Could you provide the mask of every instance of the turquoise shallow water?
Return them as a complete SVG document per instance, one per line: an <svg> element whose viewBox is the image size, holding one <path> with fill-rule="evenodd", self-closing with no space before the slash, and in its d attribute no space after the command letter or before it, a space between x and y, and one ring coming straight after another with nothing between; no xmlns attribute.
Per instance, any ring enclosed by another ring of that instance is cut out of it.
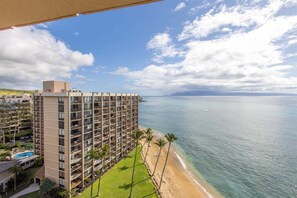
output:
<svg viewBox="0 0 297 198"><path fill-rule="evenodd" d="M244 197L253 198L271 197L276 198L297 197L297 97L145 97L146 102L140 103L140 125L164 132L173 131L179 139L176 144L181 148L188 162L202 175L205 180L224 196L230 198Z"/></svg>

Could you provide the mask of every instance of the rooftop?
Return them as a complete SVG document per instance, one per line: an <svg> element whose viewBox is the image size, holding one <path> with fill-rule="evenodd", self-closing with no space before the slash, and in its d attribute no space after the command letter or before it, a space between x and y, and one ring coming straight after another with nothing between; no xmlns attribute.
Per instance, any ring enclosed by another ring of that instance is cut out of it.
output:
<svg viewBox="0 0 297 198"><path fill-rule="evenodd" d="M6 161L4 162L0 162L0 173L1 173L16 165L20 163L20 161Z"/></svg>

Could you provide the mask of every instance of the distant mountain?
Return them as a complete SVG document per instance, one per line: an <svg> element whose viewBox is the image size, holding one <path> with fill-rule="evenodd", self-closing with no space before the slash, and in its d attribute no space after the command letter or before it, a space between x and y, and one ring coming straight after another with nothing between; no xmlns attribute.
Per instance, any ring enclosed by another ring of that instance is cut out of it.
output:
<svg viewBox="0 0 297 198"><path fill-rule="evenodd" d="M0 88L0 96L3 95L17 95L28 94L32 94L33 92L34 91L24 90L20 90L8 89L4 89Z"/></svg>
<svg viewBox="0 0 297 198"><path fill-rule="evenodd" d="M188 91L186 92L181 92L170 95L173 96L297 96L297 94L276 93L267 93L249 92L225 92L207 91Z"/></svg>

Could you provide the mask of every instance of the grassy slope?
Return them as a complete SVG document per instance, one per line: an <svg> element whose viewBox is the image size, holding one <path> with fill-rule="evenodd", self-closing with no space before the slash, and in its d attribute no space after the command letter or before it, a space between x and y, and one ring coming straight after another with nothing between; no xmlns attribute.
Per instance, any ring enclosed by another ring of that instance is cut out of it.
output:
<svg viewBox="0 0 297 198"><path fill-rule="evenodd" d="M129 154L129 156L119 162L110 170L102 177L100 194L100 198L111 198L124 197L122 198L128 197L130 190L130 186L132 173L132 169L134 158L134 151ZM140 154L138 154L137 159L135 171L135 185L133 191L132 198L149 197L147 198L155 197L159 197L154 193L155 189L154 186L149 176L145 166L143 164ZM90 198L90 193L91 187L89 187L84 191L83 191L79 198ZM97 195L98 180L94 184L93 196Z"/></svg>
<svg viewBox="0 0 297 198"><path fill-rule="evenodd" d="M26 94L30 94L34 91L23 90L19 90L5 89L1 89L0 87L0 96L3 95L19 95Z"/></svg>

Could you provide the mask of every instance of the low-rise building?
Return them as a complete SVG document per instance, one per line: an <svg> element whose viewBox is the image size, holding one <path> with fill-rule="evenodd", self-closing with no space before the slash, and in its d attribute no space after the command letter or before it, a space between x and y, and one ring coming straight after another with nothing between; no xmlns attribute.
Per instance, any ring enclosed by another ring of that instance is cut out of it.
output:
<svg viewBox="0 0 297 198"><path fill-rule="evenodd" d="M6 161L4 162L0 162L0 192L5 192L7 187L6 185L8 181L12 178L14 178L14 174L9 171L9 169L19 164L21 162L17 161Z"/></svg>
<svg viewBox="0 0 297 198"><path fill-rule="evenodd" d="M5 143L7 142L6 139L14 140L16 136L17 137L23 133L24 135L28 133L32 132L32 102L33 104L31 97L27 95L22 95L24 96L1 96L0 99L0 138L1 136L0 142Z"/></svg>

